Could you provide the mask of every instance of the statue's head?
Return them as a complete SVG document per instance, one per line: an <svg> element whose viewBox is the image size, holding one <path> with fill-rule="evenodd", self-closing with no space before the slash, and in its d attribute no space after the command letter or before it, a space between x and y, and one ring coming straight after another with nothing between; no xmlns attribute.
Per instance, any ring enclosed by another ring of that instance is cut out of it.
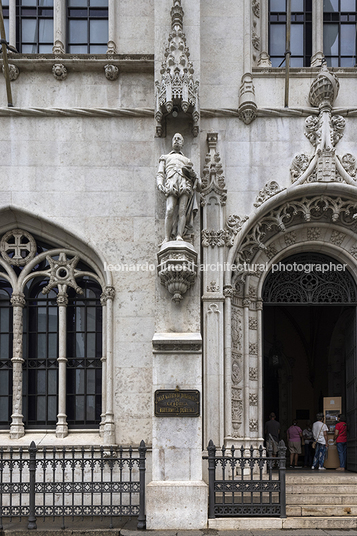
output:
<svg viewBox="0 0 357 536"><path fill-rule="evenodd" d="M172 146L176 151L180 151L182 148L184 143L184 139L182 135L179 133L175 133L172 139Z"/></svg>

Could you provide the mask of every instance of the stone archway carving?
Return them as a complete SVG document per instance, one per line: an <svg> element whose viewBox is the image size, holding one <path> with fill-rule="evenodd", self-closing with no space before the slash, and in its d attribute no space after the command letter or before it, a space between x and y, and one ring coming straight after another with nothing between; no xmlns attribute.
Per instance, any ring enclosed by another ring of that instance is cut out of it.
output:
<svg viewBox="0 0 357 536"><path fill-rule="evenodd" d="M231 390L227 389L225 395L226 413L232 415L231 423L226 419L227 428L225 433L227 444L232 442L251 444L260 444L263 436L262 407L262 391L263 360L262 351L262 311L263 307L262 290L265 279L272 265L295 253L319 251L345 264L352 275L355 271L357 259L357 189L348 185L330 184L327 191L326 186L314 184L289 189L268 200L246 221L238 233L228 258L228 264L234 265L233 269L225 274L225 339L231 341L231 348L226 347L225 357L226 361L225 370L232 370ZM242 380L237 391L233 377L233 364L236 360L232 350L234 334L231 329L233 317L238 314L243 318L240 343L242 350ZM237 414L236 407L243 407L239 424L232 418ZM237 392L241 397L237 401Z"/></svg>

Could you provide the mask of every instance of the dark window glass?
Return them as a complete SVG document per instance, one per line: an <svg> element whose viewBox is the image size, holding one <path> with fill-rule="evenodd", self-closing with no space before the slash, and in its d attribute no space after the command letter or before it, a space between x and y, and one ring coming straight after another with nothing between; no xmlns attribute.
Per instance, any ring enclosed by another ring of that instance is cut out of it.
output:
<svg viewBox="0 0 357 536"><path fill-rule="evenodd" d="M30 281L25 289L26 304L24 311L24 337L23 354L24 358L23 369L23 410L25 426L29 428L34 427L55 427L57 419L58 387L58 321L57 290L53 289L46 295L42 293L42 289L48 284L48 280L41 280L37 278Z"/></svg>
<svg viewBox="0 0 357 536"><path fill-rule="evenodd" d="M106 53L107 49L108 35L108 0L68 0L67 4L68 14L68 29L67 33L68 37L67 49L69 53Z"/></svg>
<svg viewBox="0 0 357 536"><path fill-rule="evenodd" d="M9 428L11 419L12 407L12 364L11 360L12 356L12 307L10 301L12 293L12 289L6 281L0 280L0 428Z"/></svg>
<svg viewBox="0 0 357 536"><path fill-rule="evenodd" d="M294 67L310 66L312 51L312 0L291 0L291 33L290 46L291 50L290 65ZM270 0L269 5L269 52L272 65L275 67L281 66L283 61L286 47L286 25L287 11L286 0Z"/></svg>
<svg viewBox="0 0 357 536"><path fill-rule="evenodd" d="M17 0L17 37L18 35L17 47L18 51L24 53L51 53L53 45L53 0Z"/></svg>
<svg viewBox="0 0 357 536"><path fill-rule="evenodd" d="M88 278L84 278L78 281L84 291L84 295L77 295L73 289L68 289L67 325L67 420L70 427L88 427L99 424L101 411L101 392L102 372L101 368L102 346L102 308L100 302L101 287L96 282Z"/></svg>
<svg viewBox="0 0 357 536"><path fill-rule="evenodd" d="M324 54L326 58L328 66L354 67L356 64L356 34L357 30L356 19L356 8L357 10L356 0L324 0L323 4L324 12L323 35L324 45Z"/></svg>

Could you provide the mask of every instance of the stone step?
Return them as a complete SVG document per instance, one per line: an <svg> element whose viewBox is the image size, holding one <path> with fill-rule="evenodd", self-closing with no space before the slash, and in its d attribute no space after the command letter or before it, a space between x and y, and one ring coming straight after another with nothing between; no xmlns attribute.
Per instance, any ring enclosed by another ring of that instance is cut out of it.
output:
<svg viewBox="0 0 357 536"><path fill-rule="evenodd" d="M308 517L306 516L321 517L335 516L342 517L346 516L348 517L357 516L357 506L342 505L326 505L317 504L313 505L287 505L286 509L286 513L288 517Z"/></svg>
<svg viewBox="0 0 357 536"><path fill-rule="evenodd" d="M327 486L320 484L311 484L307 485L297 484L286 484L286 494L310 495L319 496L325 494L336 494L352 495L356 493L357 489L356 484L331 484Z"/></svg>
<svg viewBox="0 0 357 536"><path fill-rule="evenodd" d="M322 485L330 484L338 485L345 484L357 484L357 473L338 473L330 471L317 471L310 470L310 472L306 472L298 474L300 472L297 470L293 473L286 473L286 484L324 484Z"/></svg>
<svg viewBox="0 0 357 536"><path fill-rule="evenodd" d="M353 516L345 517L322 517L290 517L283 519L282 528L285 529L320 529L341 530L345 530L356 529L357 525L357 518Z"/></svg>
<svg viewBox="0 0 357 536"><path fill-rule="evenodd" d="M305 490L304 494L296 494L295 492L287 493L286 498L286 504L289 505L315 505L317 498L320 505L346 505L350 506L357 505L357 494L337 494L333 492L328 488L328 493L316 494L312 494L309 490ZM355 486L354 492L357 491Z"/></svg>
<svg viewBox="0 0 357 536"><path fill-rule="evenodd" d="M255 529L259 529L259 531L277 529L318 529L345 530L356 529L357 525L357 517L353 516L333 517L288 517L283 519L279 518L217 518L208 520L208 528L218 530L244 530L251 531Z"/></svg>

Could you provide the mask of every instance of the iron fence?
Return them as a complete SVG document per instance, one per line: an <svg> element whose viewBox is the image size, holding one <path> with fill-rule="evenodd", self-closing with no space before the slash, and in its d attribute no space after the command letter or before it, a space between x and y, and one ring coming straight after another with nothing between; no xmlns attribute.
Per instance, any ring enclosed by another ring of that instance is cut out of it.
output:
<svg viewBox="0 0 357 536"><path fill-rule="evenodd" d="M258 449L242 447L237 450L233 445L229 450L222 446L220 456L216 452L216 447L211 440L208 446L208 456L203 457L208 460L209 482L209 518L242 516L249 517L255 516L286 517L286 501L285 480L286 458L286 447L283 441L279 442L277 457L273 457L272 451L266 452L262 445Z"/></svg>
<svg viewBox="0 0 357 536"><path fill-rule="evenodd" d="M146 447L143 440L138 448L93 448L87 449L83 447L37 448L33 441L28 449L0 448L0 531L3 527L3 518L28 518L28 529L37 529L37 518L62 518L62 528L65 528L65 518L86 517L110 518L110 528L113 528L113 517L138 516L137 526L141 529L146 527L145 504L145 477Z"/></svg>

